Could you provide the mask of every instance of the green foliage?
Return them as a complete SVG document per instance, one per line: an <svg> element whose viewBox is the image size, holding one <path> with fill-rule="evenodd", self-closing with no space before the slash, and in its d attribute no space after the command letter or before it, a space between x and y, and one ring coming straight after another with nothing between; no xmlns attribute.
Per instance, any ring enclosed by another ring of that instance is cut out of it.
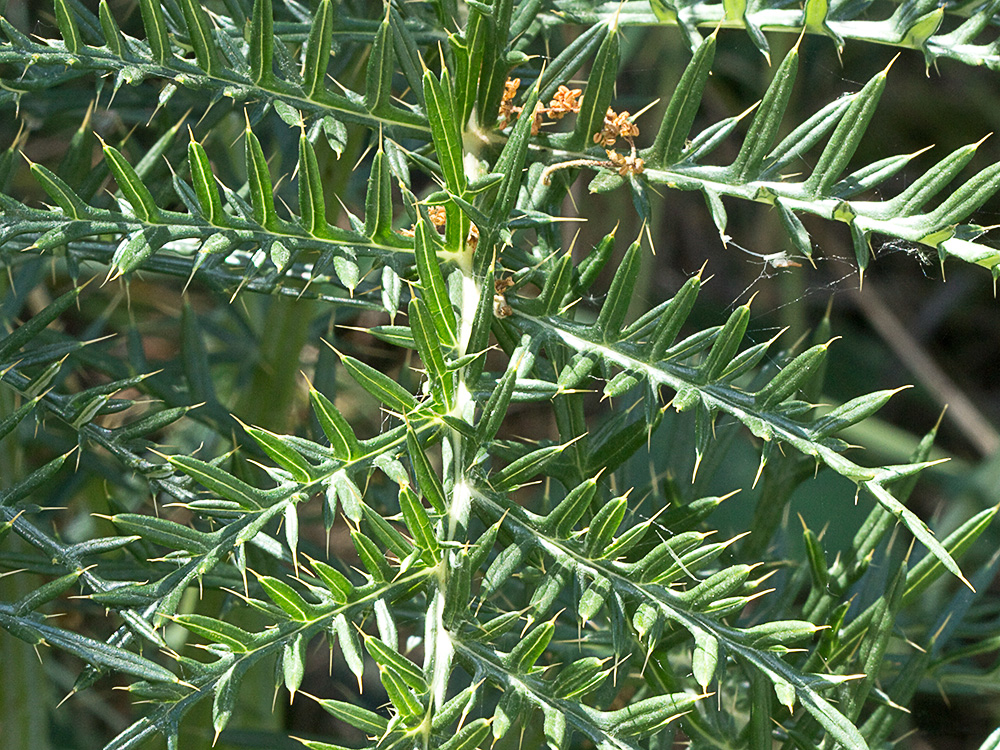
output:
<svg viewBox="0 0 1000 750"><path fill-rule="evenodd" d="M700 118L719 50L745 40L770 55L769 31L826 35L840 47L867 41L995 69L995 44L975 44L997 5L935 7L907 0L882 19L865 4L551 0L398 3L140 2L137 15L56 0L43 33L27 35L12 16L0 18L0 112L53 128L61 96L83 123L50 168L18 131L0 160L0 304L9 332L1 341L0 564L32 583L0 600L0 627L20 640L76 657L72 693L94 692L101 676L113 674L135 703L127 722L99 740L107 748L253 746L244 730L257 729L276 747L287 738L271 695L313 700L338 723L328 734L296 739L307 747L433 748L524 747L667 748L686 738L693 747L881 748L906 729L904 707L931 681L975 687L987 681L971 658L997 649L988 590L996 556L967 579L958 563L977 554L996 505L934 530L907 504L918 474L931 466L933 429L904 463L856 458L847 436L902 389L854 393L837 407L821 407L833 342L826 319L809 340L756 339L750 301L705 326L697 318L704 268L649 305L640 290L654 249L652 191L699 191L725 244L730 205L771 207L790 249L762 257L775 265L815 260L820 222L847 224L859 272L870 266L874 234L1000 273L1000 254L971 217L1000 187L1000 163L949 188L981 144L960 147L889 196L917 153L858 162L890 70L802 119L793 107L802 38L780 59L756 109L703 127ZM633 30L661 39L679 26L692 54L645 141L630 114L612 110ZM845 549L829 549L823 533L783 521L794 491L821 473L837 483L837 503L864 505L867 516ZM560 231L579 178L596 194L626 192L636 218L627 250L616 227L580 253ZM761 481L757 511L728 538L716 535L724 494ZM334 676L317 678L311 664L328 649ZM756 478L735 468L749 450L760 456ZM930 617L917 606L930 589L942 604Z"/></svg>

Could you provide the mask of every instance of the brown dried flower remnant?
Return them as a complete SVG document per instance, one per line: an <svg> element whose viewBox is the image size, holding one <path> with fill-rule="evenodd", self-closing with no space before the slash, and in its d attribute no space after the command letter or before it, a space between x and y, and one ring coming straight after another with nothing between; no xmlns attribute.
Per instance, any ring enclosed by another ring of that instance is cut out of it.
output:
<svg viewBox="0 0 1000 750"><path fill-rule="evenodd" d="M428 216L432 224L436 227L440 228L444 226L446 222L446 209L442 206L433 206L428 209Z"/></svg>
<svg viewBox="0 0 1000 750"><path fill-rule="evenodd" d="M508 317L513 314L512 308L508 305L505 297L505 293L509 287L513 285L513 281L509 278L500 278L495 280L494 313L497 318L503 318Z"/></svg>
<svg viewBox="0 0 1000 750"><path fill-rule="evenodd" d="M510 123L512 119L512 115L519 114L521 108L513 106L513 100L516 95L521 82L519 77L512 79L508 78L504 85L504 90L499 111L499 119L500 117L499 129L505 129Z"/></svg>
<svg viewBox="0 0 1000 750"><path fill-rule="evenodd" d="M479 238L479 231L476 224L470 222L470 228L468 236L466 240L468 249L474 252L478 246Z"/></svg>
<svg viewBox="0 0 1000 750"><path fill-rule="evenodd" d="M630 155L622 155L615 151L607 150L606 151L610 164L617 169L619 175L624 177L630 174L636 175L644 173L644 160L636 155L634 146Z"/></svg>
<svg viewBox="0 0 1000 750"><path fill-rule="evenodd" d="M601 145L606 149L613 147L619 137L623 138L631 144L639 134L639 129L630 119L630 112L624 111L619 114L609 107L605 115L602 130L594 134L593 139L594 143Z"/></svg>
<svg viewBox="0 0 1000 750"><path fill-rule="evenodd" d="M427 212L430 223L440 231L444 228L446 224L447 212L445 206L430 206ZM479 237L479 232L478 228L475 224L470 222L470 229L466 241L468 248L474 251L478 245ZM402 236L409 237L414 237L414 229L412 226L408 229L402 229L398 231Z"/></svg>
<svg viewBox="0 0 1000 750"><path fill-rule="evenodd" d="M580 100L582 89L570 89L564 85L560 85L548 106L537 103L534 110L531 131L532 136L538 134L546 117L554 121L562 119L566 114L579 112L581 104ZM503 130L515 119L521 115L522 107L515 106L513 102L520 85L520 78L506 80L498 115L499 119L499 129Z"/></svg>
<svg viewBox="0 0 1000 750"><path fill-rule="evenodd" d="M551 119L556 120L562 119L566 114L579 112L581 107L580 98L582 91L581 89L570 89L564 85L560 85L556 93L551 101L547 110L548 115Z"/></svg>
<svg viewBox="0 0 1000 750"><path fill-rule="evenodd" d="M533 115L533 119L531 127L531 135L535 136L539 134L544 117L547 111L540 103L536 103L535 109Z"/></svg>

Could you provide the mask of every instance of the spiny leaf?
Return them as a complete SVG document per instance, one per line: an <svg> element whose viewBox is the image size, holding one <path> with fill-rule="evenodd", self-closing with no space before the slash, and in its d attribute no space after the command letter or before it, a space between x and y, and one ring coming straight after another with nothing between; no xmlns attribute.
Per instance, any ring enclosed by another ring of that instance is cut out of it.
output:
<svg viewBox="0 0 1000 750"><path fill-rule="evenodd" d="M821 344L812 347L799 355L786 365L777 375L755 394L755 404L762 410L767 410L772 408L799 389L812 372L819 366L825 357L829 344Z"/></svg>
<svg viewBox="0 0 1000 750"><path fill-rule="evenodd" d="M696 51L676 87L667 108L653 144L645 159L652 165L658 166L672 164L678 160L680 156L701 102L704 88L710 73L715 54L716 44L716 34L714 33L704 39Z"/></svg>
<svg viewBox="0 0 1000 750"><path fill-rule="evenodd" d="M210 642L225 645L237 653L246 653L254 647L258 637L232 624L207 616L196 614L183 614L172 617L171 620L188 630L203 637Z"/></svg>
<svg viewBox="0 0 1000 750"><path fill-rule="evenodd" d="M251 71L251 79L255 84L266 85L270 84L273 78L273 53L274 43L273 20L273 10L271 0L254 0L249 39L249 60ZM148 3L153 0L143 0Z"/></svg>
<svg viewBox="0 0 1000 750"><path fill-rule="evenodd" d="M278 224L273 195L273 189L266 159L259 141L255 134L251 131L248 123L245 130L246 150L246 165L254 221L269 229L276 229ZM270 0L257 0L256 4L265 3L270 4Z"/></svg>
<svg viewBox="0 0 1000 750"><path fill-rule="evenodd" d="M143 222L154 223L160 219L160 213L150 192L131 165L118 150L106 144L102 139L101 143L105 156L106 162L118 186L131 206L137 218Z"/></svg>
<svg viewBox="0 0 1000 750"><path fill-rule="evenodd" d="M869 81L855 97L841 119L820 156L812 173L804 184L804 188L809 195L823 195L827 193L850 161L866 131L885 86L888 70L888 66Z"/></svg>
<svg viewBox="0 0 1000 750"><path fill-rule="evenodd" d="M388 720L381 716L359 706L341 701L326 699L314 699L321 707L334 717L361 731L371 735L380 736L384 734L388 727Z"/></svg>
<svg viewBox="0 0 1000 750"><path fill-rule="evenodd" d="M322 179L314 147L304 132L299 139L299 181L298 185L299 201L299 209L303 225L310 234L317 237L325 237L329 235L326 219L326 208ZM325 1L329 6L330 0Z"/></svg>
<svg viewBox="0 0 1000 750"><path fill-rule="evenodd" d="M208 16L203 6L195 0L183 0L182 7L190 41L195 53L198 64L208 75L213 76L218 74L221 65L218 48L213 38Z"/></svg>
<svg viewBox="0 0 1000 750"><path fill-rule="evenodd" d="M294 620L301 622L309 621L315 617L315 607L307 603L302 596L284 581L270 576L258 576L258 581L269 598Z"/></svg>
<svg viewBox="0 0 1000 750"><path fill-rule="evenodd" d="M366 195L365 210L365 235L379 240L383 240L391 235L392 214L390 173L387 159L384 152L380 146L374 157Z"/></svg>
<svg viewBox="0 0 1000 750"><path fill-rule="evenodd" d="M582 150L593 144L593 136L602 130L605 116L612 99L620 61L620 44L616 23L610 23L607 35L603 40L595 56L587 81L586 90L568 146L569 150ZM526 114L530 116L533 112L525 110Z"/></svg>
<svg viewBox="0 0 1000 750"><path fill-rule="evenodd" d="M389 39L390 27L388 11L374 36L369 58L365 83L365 106L372 112L378 112L388 106L390 100L392 76L394 71L393 46Z"/></svg>
<svg viewBox="0 0 1000 750"><path fill-rule="evenodd" d="M332 0L321 0L314 16L304 56L303 67L303 87L310 99L316 99L326 91L326 73L330 55L334 22L334 13Z"/></svg>
<svg viewBox="0 0 1000 750"><path fill-rule="evenodd" d="M122 58L125 52L124 38L107 4L107 0L101 0L99 7L99 20L106 44L111 53L117 57Z"/></svg>
<svg viewBox="0 0 1000 750"><path fill-rule="evenodd" d="M627 250L620 266L614 277L606 299L595 324L597 330L606 341L616 339L623 327L640 269L641 261L641 243L637 240Z"/></svg>
<svg viewBox="0 0 1000 750"><path fill-rule="evenodd" d="M424 450L417 435L412 430L408 430L406 437L408 454L414 473L419 490L428 501L437 513L442 514L446 512L447 505L443 487Z"/></svg>
<svg viewBox="0 0 1000 750"><path fill-rule="evenodd" d="M359 455L361 448L352 428L333 403L322 394L314 388L310 387L310 400L320 425L328 439L335 456L342 460L350 460Z"/></svg>
<svg viewBox="0 0 1000 750"><path fill-rule="evenodd" d="M418 217L414 230L415 236L414 252L418 275L420 279L423 299L431 313L439 334L442 344L450 348L457 344L457 327L455 316L444 280L440 261L437 254L439 246L426 222L422 217Z"/></svg>
<svg viewBox="0 0 1000 750"><path fill-rule="evenodd" d="M423 75L423 91L436 154L441 168L448 191L456 195L463 195L466 183L462 158L463 150L461 136L461 126L458 121L453 98L450 76L447 70L443 72L440 81L428 70Z"/></svg>
<svg viewBox="0 0 1000 750"><path fill-rule="evenodd" d="M344 355L341 360L345 368L354 380L373 396L391 410L401 414L406 414L417 408L417 400L401 385L391 378L366 364L352 357Z"/></svg>
<svg viewBox="0 0 1000 750"><path fill-rule="evenodd" d="M222 226L227 225L218 188L216 184L207 153L202 145L192 138L188 148L188 159L194 190L206 219L213 225Z"/></svg>
<svg viewBox="0 0 1000 750"><path fill-rule="evenodd" d="M700 374L705 382L713 382L725 371L732 361L744 336L749 320L749 313L750 305L748 303L737 308L730 316L714 341L711 349L700 369Z"/></svg>
<svg viewBox="0 0 1000 750"><path fill-rule="evenodd" d="M155 61L162 65L167 65L172 57L170 46L170 37L168 29L160 4L155 0L138 0L143 23L145 29L150 50Z"/></svg>

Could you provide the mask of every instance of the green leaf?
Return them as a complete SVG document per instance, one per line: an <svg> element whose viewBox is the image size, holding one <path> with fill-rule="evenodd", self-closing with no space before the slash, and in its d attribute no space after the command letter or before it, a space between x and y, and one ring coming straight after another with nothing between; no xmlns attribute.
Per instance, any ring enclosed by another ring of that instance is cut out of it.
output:
<svg viewBox="0 0 1000 750"><path fill-rule="evenodd" d="M272 503L272 499L268 494L245 483L213 465L187 456L167 456L167 461L206 488L229 500L235 501L242 507L249 510L258 510Z"/></svg>
<svg viewBox="0 0 1000 750"><path fill-rule="evenodd" d="M10 359L14 354L34 340L39 334L62 314L76 303L85 285L72 288L47 305L44 309L34 314L29 320L0 339L0 361Z"/></svg>
<svg viewBox="0 0 1000 750"><path fill-rule="evenodd" d="M360 522L362 515L362 497L361 492L357 485L350 477L345 469L340 469L332 474L329 481L329 489L333 491L339 500L347 518L355 523Z"/></svg>
<svg viewBox="0 0 1000 750"><path fill-rule="evenodd" d="M652 338L653 343L650 354L650 360L654 362L662 359L676 338L691 311L700 289L701 277L699 273L686 281L671 300L657 322Z"/></svg>
<svg viewBox="0 0 1000 750"><path fill-rule="evenodd" d="M281 658L282 672L285 685L292 699L301 685L305 670L306 649L308 645L308 639L303 632L299 632L289 641L283 647Z"/></svg>
<svg viewBox="0 0 1000 750"><path fill-rule="evenodd" d="M208 75L213 76L218 74L222 64L219 58L219 51L213 37L210 23L205 8L195 0L182 0L182 8L190 42L194 50L198 64Z"/></svg>
<svg viewBox="0 0 1000 750"><path fill-rule="evenodd" d="M272 0L254 0L249 40L249 57L251 80L255 83L265 87L273 81L273 65L272 61L274 44L273 15Z"/></svg>
<svg viewBox="0 0 1000 750"><path fill-rule="evenodd" d="M450 412L454 393L454 382L451 372L447 369L442 352L441 346L431 313L421 298L413 297L409 305L409 321L415 344L427 371L431 389L445 412Z"/></svg>
<svg viewBox="0 0 1000 750"><path fill-rule="evenodd" d="M606 342L617 340L624 326L625 317L631 303L642 260L641 253L641 243L637 240L629 247L614 277L606 299L594 326Z"/></svg>
<svg viewBox="0 0 1000 750"><path fill-rule="evenodd" d="M367 72L365 80L365 105L369 111L376 113L388 107L391 97L391 87L392 79L395 68L394 63L393 46L389 38L390 24L387 4L386 15L375 34L368 61Z"/></svg>
<svg viewBox="0 0 1000 750"><path fill-rule="evenodd" d="M602 670L604 660L592 656L579 659L564 667L556 677L551 688L554 695L564 699L579 699L599 688L604 682L612 670Z"/></svg>
<svg viewBox="0 0 1000 750"><path fill-rule="evenodd" d="M30 170L47 194L63 211L70 219L86 219L90 212L90 208L75 192L68 184L45 167L31 162Z"/></svg>
<svg viewBox="0 0 1000 750"><path fill-rule="evenodd" d="M797 74L799 47L797 43L788 53L778 67L743 141L739 154L729 169L729 173L740 183L758 179L767 151L773 144L779 130L783 116L786 110Z"/></svg>
<svg viewBox="0 0 1000 750"><path fill-rule="evenodd" d="M771 409L796 392L805 382L815 369L819 367L825 358L829 344L819 344L798 355L790 362L786 364L782 370L754 395L755 404L761 410L767 410Z"/></svg>
<svg viewBox="0 0 1000 750"><path fill-rule="evenodd" d="M361 507L362 515L374 536L384 547L388 551L401 560L406 559L414 549L413 544L400 532L378 513L362 502Z"/></svg>
<svg viewBox="0 0 1000 750"><path fill-rule="evenodd" d="M704 695L691 695L684 692L657 696L635 702L622 709L605 713L603 718L609 731L622 738L649 736L692 709L697 702L705 697Z"/></svg>
<svg viewBox="0 0 1000 750"><path fill-rule="evenodd" d="M749 321L749 313L750 305L748 303L737 308L730 316L715 340L704 362L699 369L699 374L703 382L712 383L721 376L731 364L742 341Z"/></svg>
<svg viewBox="0 0 1000 750"><path fill-rule="evenodd" d="M718 664L719 650L719 640L700 628L693 630L695 643L692 655L692 671L696 682L705 690L714 678Z"/></svg>
<svg viewBox="0 0 1000 750"><path fill-rule="evenodd" d="M554 621L548 621L536 627L525 636L521 638L517 644L507 657L506 662L510 670L518 674L527 674L547 648L554 634L555 626Z"/></svg>
<svg viewBox="0 0 1000 750"><path fill-rule="evenodd" d="M852 158L866 131L885 86L889 66L871 79L854 98L841 119L820 156L812 173L805 182L803 187L807 194L815 196L828 194L831 188Z"/></svg>
<svg viewBox="0 0 1000 750"><path fill-rule="evenodd" d="M426 692L428 688L421 669L387 645L382 640L367 635L364 639L364 646L375 662L381 667L390 669L407 685L420 693Z"/></svg>
<svg viewBox="0 0 1000 750"><path fill-rule="evenodd" d="M147 541L166 547L171 550L185 550L196 553L204 553L213 547L212 535L159 517L127 513L111 516L112 523L126 534L132 534L140 536Z"/></svg>
<svg viewBox="0 0 1000 750"><path fill-rule="evenodd" d="M332 0L321 0L314 16L304 56L303 69L303 87L309 99L316 100L326 92L326 72L330 56L334 23L334 13Z"/></svg>
<svg viewBox="0 0 1000 750"><path fill-rule="evenodd" d="M420 722L424 709L421 703L392 668L380 666L379 672L382 684L392 705L397 711L404 725L414 726Z"/></svg>
<svg viewBox="0 0 1000 750"><path fill-rule="evenodd" d="M716 45L716 32L705 38L696 50L675 89L661 123L652 147L645 158L651 166L663 166L672 164L679 160L702 99L704 89L714 61Z"/></svg>
<svg viewBox="0 0 1000 750"><path fill-rule="evenodd" d="M139 220L148 223L157 223L160 219L160 213L150 192L139 177L135 170L118 150L106 144L102 139L101 143L107 165L124 196L131 206L133 212Z"/></svg>
<svg viewBox="0 0 1000 750"><path fill-rule="evenodd" d="M373 161L366 195L365 212L365 235L378 240L384 240L391 236L392 214L391 189L391 179L388 161L384 152L381 147L376 151Z"/></svg>
<svg viewBox="0 0 1000 750"><path fill-rule="evenodd" d="M415 432L408 430L406 436L407 451L417 484L419 490L437 513L442 514L446 512L447 505L443 487Z"/></svg>
<svg viewBox="0 0 1000 750"><path fill-rule="evenodd" d="M474 6L470 6L465 28L461 36L451 34L448 40L456 62L456 71L454 84L456 111L459 124L463 128L468 121L478 94L483 63L485 45L491 36L491 19L480 9Z"/></svg>
<svg viewBox="0 0 1000 750"><path fill-rule="evenodd" d="M331 630L335 633L345 660L352 673L357 677L360 689L364 664L360 641L356 631L343 614L339 614L334 618ZM343 719L349 723L349 719Z"/></svg>
<svg viewBox="0 0 1000 750"><path fill-rule="evenodd" d="M314 470L312 466L289 442L286 436L281 436L260 428L244 425L244 429L277 464L289 472L296 482L306 483L311 480Z"/></svg>
<svg viewBox="0 0 1000 750"><path fill-rule="evenodd" d="M306 622L316 618L315 607L307 603L290 585L279 579L268 576L258 576L258 580L265 592L272 601L294 620L301 622Z"/></svg>
<svg viewBox="0 0 1000 750"><path fill-rule="evenodd" d="M612 100L620 62L620 41L618 36L617 21L608 23L608 32L601 43L594 58L573 132L567 142L567 149L573 151L581 151L594 144L593 136L602 131L605 116ZM532 110L524 109L526 115L531 115Z"/></svg>
<svg viewBox="0 0 1000 750"><path fill-rule="evenodd" d="M266 159L259 141L256 136L250 129L249 123L245 129L246 151L246 166L254 221L268 229L274 230L278 228L278 222L274 204L273 189ZM256 0L255 7L255 13L258 4L265 3L270 4L270 0Z"/></svg>
<svg viewBox="0 0 1000 750"><path fill-rule="evenodd" d="M306 135L302 134L299 141L299 180L298 184L299 210L303 225L310 234L316 237L328 237L330 233L327 225L325 200L322 179L314 147ZM330 0L325 1L329 6Z"/></svg>
<svg viewBox="0 0 1000 750"><path fill-rule="evenodd" d="M417 48L412 32L406 25L398 10L391 3L388 7L389 22L392 32L397 64L401 70L418 103L421 107L425 106L421 69L420 54Z"/></svg>
<svg viewBox="0 0 1000 750"><path fill-rule="evenodd" d="M389 724L388 720L364 708L340 701L315 699L322 708L337 719L367 734L375 736L381 736L386 733Z"/></svg>
<svg viewBox="0 0 1000 750"><path fill-rule="evenodd" d="M869 417L881 409L891 397L906 387L894 389L878 391L854 398L829 412L812 424L810 428L813 434L819 438L830 436Z"/></svg>
<svg viewBox="0 0 1000 750"><path fill-rule="evenodd" d="M347 577L331 566L321 561L310 559L310 564L316 573L327 587L334 599L339 604L344 604L348 602L354 591L354 587Z"/></svg>
<svg viewBox="0 0 1000 750"><path fill-rule="evenodd" d="M151 53L155 61L162 65L169 65L172 56L169 31L158 0L138 0L142 19Z"/></svg>
<svg viewBox="0 0 1000 750"><path fill-rule="evenodd" d="M84 571L80 570L72 571L42 585L26 594L14 604L13 615L22 616L34 611L46 603L59 597L76 583Z"/></svg>
<svg viewBox="0 0 1000 750"><path fill-rule="evenodd" d="M553 268L549 271L538 299L539 306L542 314L549 315L557 314L559 306L570 290L573 273L572 254L568 252L562 255L556 260Z"/></svg>
<svg viewBox="0 0 1000 750"><path fill-rule="evenodd" d="M875 685L891 637L895 629L906 586L907 565L905 559L899 566L875 606L872 623L861 644L858 654L863 675L860 679L854 681L847 687L841 710L849 719L857 721L866 700Z"/></svg>
<svg viewBox="0 0 1000 750"><path fill-rule="evenodd" d="M154 682L178 683L178 679L173 673L152 661L123 648L111 645L37 621L30 616L22 617L0 610L0 625L23 640L37 644L44 642L49 645L67 652L93 665Z"/></svg>
<svg viewBox="0 0 1000 750"><path fill-rule="evenodd" d="M436 325L440 339L443 345L450 348L457 344L457 326L453 310L437 253L439 245L426 221L420 216L417 220L414 230L415 236L414 254L422 292L422 298L426 304Z"/></svg>
<svg viewBox="0 0 1000 750"><path fill-rule="evenodd" d="M504 175L494 194L488 190L476 204L488 209L489 220L485 226L480 226L480 239L476 249L473 265L473 271L483 277L491 263L502 228L506 226L510 214L515 206L522 182L522 174L525 165L531 132L532 117L524 117L518 119L491 172ZM538 82L532 87L523 105L526 111L533 111L538 100Z"/></svg>
<svg viewBox="0 0 1000 750"><path fill-rule="evenodd" d="M512 462L501 470L490 476L490 483L496 489L502 491L512 489L520 485L540 473L567 448L568 444L549 446L534 450Z"/></svg>
<svg viewBox="0 0 1000 750"><path fill-rule="evenodd" d="M226 226L227 222L223 209L219 192L211 167L208 156L203 146L192 138L188 148L188 158L194 190L206 219L212 224L218 226Z"/></svg>
<svg viewBox="0 0 1000 750"><path fill-rule="evenodd" d="M483 406L481 419L476 429L477 442L482 445L493 439L498 431L506 415L516 386L518 372L524 360L526 349L519 346L512 355L505 372L493 389L488 400Z"/></svg>
<svg viewBox="0 0 1000 750"><path fill-rule="evenodd" d="M459 196L464 194L466 183L463 161L463 149L461 135L461 124L458 122L449 72L445 68L439 81L430 70L425 71L423 78L423 89L428 117L435 150L444 178L446 187L449 192Z"/></svg>
<svg viewBox="0 0 1000 750"><path fill-rule="evenodd" d="M587 555L592 556L600 552L611 543L618 528L622 523L628 503L626 497L620 497L612 500L601 507L595 514L591 522L586 535Z"/></svg>
<svg viewBox="0 0 1000 750"><path fill-rule="evenodd" d="M105 39L106 44L110 52L115 56L119 58L123 58L125 53L125 46L123 36L107 4L106 0L101 0L99 7L99 18L101 29Z"/></svg>
<svg viewBox="0 0 1000 750"><path fill-rule="evenodd" d="M814 146L833 128L841 121L845 112L855 100L857 95L840 97L824 107L791 131L766 157L764 170L760 177L768 179L778 174L791 163L800 158Z"/></svg>
<svg viewBox="0 0 1000 750"><path fill-rule="evenodd" d="M364 569L368 572L375 581L381 583L392 579L392 572L381 549L368 537L360 532L352 531L351 537Z"/></svg>
<svg viewBox="0 0 1000 750"><path fill-rule="evenodd" d="M418 497L406 486L400 488L399 503L404 522L412 535L417 546L429 553L430 557L429 562L436 561L440 547L436 537L429 517L426 510L420 502Z"/></svg>
<svg viewBox="0 0 1000 750"><path fill-rule="evenodd" d="M793 211L787 207L781 199L775 199L774 204L778 211L779 219L786 233L798 252L806 258L812 258L812 247L809 235L803 223Z"/></svg>
<svg viewBox="0 0 1000 750"><path fill-rule="evenodd" d="M439 746L439 750L476 750L490 735L491 731L489 719L477 719L462 727L452 738Z"/></svg>
<svg viewBox="0 0 1000 750"><path fill-rule="evenodd" d="M953 558L960 558L991 523L999 508L995 506L981 511L961 525L943 540L942 546ZM903 604L909 604L915 602L931 583L941 576L947 566L934 553L925 556L912 567L907 578Z"/></svg>
<svg viewBox="0 0 1000 750"><path fill-rule="evenodd" d="M351 427L333 403L317 390L310 385L310 400L315 414L324 433L330 442L333 453L340 460L349 461L361 454L361 447Z"/></svg>
<svg viewBox="0 0 1000 750"><path fill-rule="evenodd" d="M544 519L543 528L559 538L567 538L574 527L585 514L589 508L596 493L597 485L597 478L591 478L573 488L567 495Z"/></svg>
<svg viewBox="0 0 1000 750"><path fill-rule="evenodd" d="M235 653L245 653L250 651L255 647L258 637L232 624L206 616L197 614L183 614L174 616L169 619L190 631L204 638L210 642L224 645L228 647Z"/></svg>
<svg viewBox="0 0 1000 750"><path fill-rule="evenodd" d="M352 357L343 355L341 360L345 368L354 380L364 389L392 411L405 415L417 408L418 404L413 395L394 380L364 363Z"/></svg>

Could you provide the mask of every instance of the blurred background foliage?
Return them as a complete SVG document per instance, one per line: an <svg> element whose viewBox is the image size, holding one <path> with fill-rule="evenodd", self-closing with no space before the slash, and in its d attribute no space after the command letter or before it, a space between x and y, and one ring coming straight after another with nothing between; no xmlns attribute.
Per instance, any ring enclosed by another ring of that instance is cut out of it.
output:
<svg viewBox="0 0 1000 750"><path fill-rule="evenodd" d="M762 205L729 205L731 244L724 247L698 193L671 192L653 199L655 256L647 256L636 304L642 311L668 296L704 264L707 282L689 324L708 327L755 294L749 338L759 342L788 326L788 343L806 334L829 313L831 332L851 342L830 348L824 397L836 403L864 391L914 384L849 436L881 464L904 462L947 403L935 454L952 460L925 472L910 504L944 536L959 520L1000 502L1000 319L989 273L975 266L954 263L943 269L906 244L875 242L876 256L860 290L848 233L843 225L806 221L816 247L816 267L771 268L759 256L791 249L775 215ZM379 432L379 408L355 386L334 374L333 356L320 337L405 380L404 352L354 330L384 322L382 313L354 306L241 293L228 305L213 290L154 273L141 273L129 283L110 281L60 319L79 339L111 337L76 354L80 364L60 387L71 390L122 375L114 363L144 360L155 374L143 384L146 394L176 394L190 380L183 368L203 355L205 392L186 394L206 404L157 438L179 452L219 455L242 430L228 415L271 429L313 436L304 372L340 405L362 438ZM220 101L200 122L186 117L198 93L182 90L154 110L158 81L120 88L110 109L110 80L95 107L89 79L25 99L16 116L8 106L0 114L0 150L15 144L31 160L77 177L79 188L99 197L109 183L96 140L80 127L87 121L107 142L117 144L134 164L152 147L167 122L215 144L216 173L226 185L244 183L243 108ZM1000 129L996 74L943 59L928 71L919 52L904 52L892 68L887 88L856 162L935 147L894 180L897 190L948 151ZM48 708L70 691L80 664L52 651L41 664L27 645L0 631L0 744L6 747L97 749L134 719L128 697L108 679L50 712ZM652 439L649 456L629 466L636 487L691 494L723 494L751 484L759 460L748 443L724 439L736 426L724 423L696 488L691 488L692 430L672 428L690 415L669 413ZM913 706L912 733L900 747L954 750L976 747L1000 721L995 653L981 657L985 678L973 684L949 683L947 701L928 683ZM615 107L633 113L660 99L638 123L644 145L690 55L680 31L626 28ZM105 521L94 514L136 510L150 500L145 484L120 475L117 463L84 450L87 472L64 470L64 480L46 505L69 508L55 522L67 542L100 536ZM894 50L849 42L840 56L830 39L804 38L802 62L787 122L799 122L842 93L854 92L895 55ZM766 61L741 31L721 31L714 70L694 131L749 107L763 94L770 75ZM846 482L823 473L799 487L782 523L778 544L801 545L801 521L824 533L829 554L846 547L867 510L843 504ZM301 699L266 716L246 715L224 734L218 747L298 748L284 733L341 732L345 744L357 739L310 701ZM0 314L6 326L38 309L71 285L65 267L54 258L4 256L8 271L0 276ZM617 225L620 239L640 233L627 191L591 196L580 179L564 215L583 217L564 225L564 239L584 254ZM45 429L35 435L15 434L0 442L0 484L72 447L76 435ZM320 149L320 163L338 198L355 211L364 204L369 142L353 135L338 162L330 149ZM256 128L274 175L287 175L276 190L278 198L295 205L293 132L266 124L273 111ZM302 689L329 696L353 694L353 680L337 655L329 677L324 649L312 655ZM55 35L48 2L0 1L2 15L25 33ZM708 523L725 536L747 527L763 488L727 500ZM513 408L503 430L522 438L554 437L554 427L525 405ZM9 190L30 205L46 199L20 159L9 176ZM168 162L180 163L188 139L178 138L146 179L171 194ZM38 715L29 725L49 729L21 746L5 726L14 710ZM100 611L75 608L76 629L100 640L110 635ZM0 577L0 600L11 601L33 586L28 576ZM968 575L985 562L980 551L1000 548L995 527L962 563ZM364 75L364 56L344 56L337 78L355 85ZM110 3L125 32L140 22L136 4L123 0ZM323 546L319 507L305 507L302 533ZM259 696L243 695L248 706L269 705L273 679L261 671ZM980 224L1000 223L1000 204L995 196L977 215ZM780 60L795 38L771 34L772 59ZM385 699L374 676L363 694L373 708ZM945 594L932 588L922 603L929 616ZM184 748L209 745L208 722L199 736L187 737ZM989 161L1000 160L1000 141L988 140L982 148ZM579 29L565 26L551 44L561 49ZM354 554L340 527L328 544ZM252 474L253 449L243 441L242 471ZM594 394L590 407L596 417L613 407ZM377 19L380 3L349 3ZM353 176L340 165L362 161ZM22 310L21 289L34 290ZM718 164L736 155L721 148ZM96 264L82 276L104 274ZM67 150L80 137L89 143Z"/></svg>

